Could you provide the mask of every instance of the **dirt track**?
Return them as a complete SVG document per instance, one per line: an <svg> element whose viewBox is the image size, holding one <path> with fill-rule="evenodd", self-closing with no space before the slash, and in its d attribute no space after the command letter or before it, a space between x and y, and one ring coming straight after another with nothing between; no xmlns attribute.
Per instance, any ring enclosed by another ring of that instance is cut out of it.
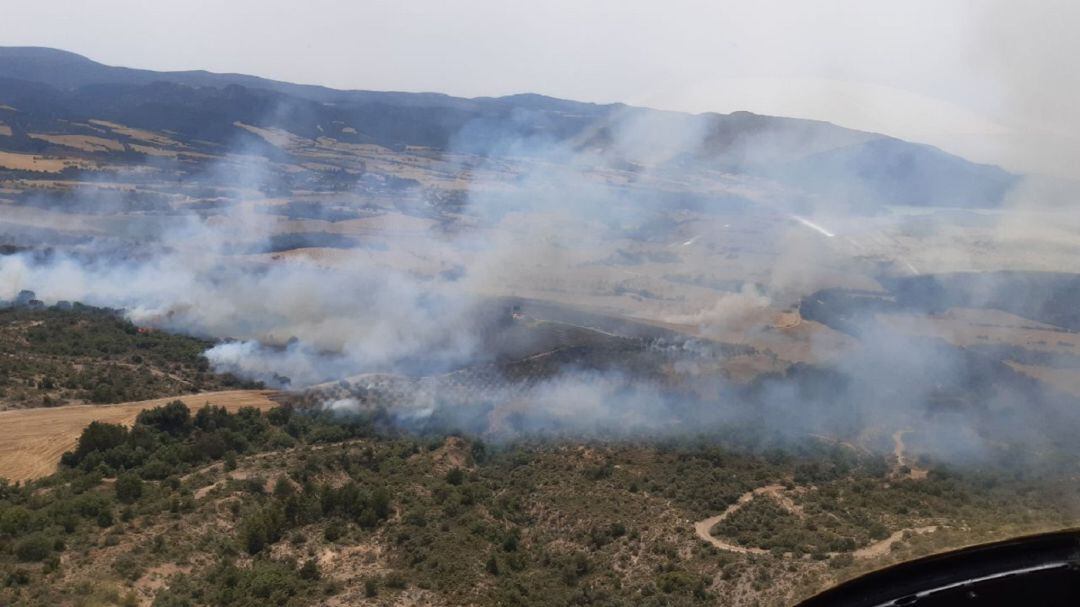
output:
<svg viewBox="0 0 1080 607"><path fill-rule="evenodd" d="M720 514L695 523L695 532L702 539L720 549L741 554L763 554L769 551L760 548L746 547L719 539L711 534L711 528L751 501L757 494L779 494L784 488L780 485L770 485L755 489L744 494L733 504Z"/></svg>
<svg viewBox="0 0 1080 607"><path fill-rule="evenodd" d="M747 504L757 496L764 495L776 500L781 507L797 516L803 516L802 511L789 497L784 494L785 488L781 485L767 485L747 492L720 514L695 523L694 528L697 536L719 549L741 554L764 554L770 552L761 548L741 546L715 537L710 533L713 527ZM878 557L888 553L894 544L903 539L905 533L922 534L937 531L937 525L898 530L888 537L853 551L851 556L862 559ZM828 553L829 556L834 556L838 553Z"/></svg>
<svg viewBox="0 0 1080 607"><path fill-rule="evenodd" d="M902 476L901 470L905 467L910 471L905 475L909 478L918 480L925 479L928 475L928 470L917 467L906 455L906 446L903 439L904 435L913 432L910 430L897 430L892 436L894 443L894 449L893 453L896 461L893 470L893 476Z"/></svg>
<svg viewBox="0 0 1080 607"><path fill-rule="evenodd" d="M855 558L872 558L888 554L894 544L903 539L905 533L909 533L919 535L936 531L938 526L926 526L908 529L902 529L894 532L888 537L856 550L852 553Z"/></svg>
<svg viewBox="0 0 1080 607"><path fill-rule="evenodd" d="M237 390L233 391L210 392L111 405L80 405L61 407L0 411L0 477L15 481L31 480L54 472L63 453L74 448L83 428L93 421L130 425L141 410L165 404L174 400L181 400L193 409L209 403L234 411L242 407L271 408L277 404L270 398L277 392L269 390Z"/></svg>

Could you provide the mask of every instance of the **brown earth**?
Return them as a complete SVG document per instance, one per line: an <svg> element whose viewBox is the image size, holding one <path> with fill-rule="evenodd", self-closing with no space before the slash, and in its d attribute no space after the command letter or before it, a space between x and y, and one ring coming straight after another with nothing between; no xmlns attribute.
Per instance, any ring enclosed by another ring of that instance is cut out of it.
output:
<svg viewBox="0 0 1080 607"><path fill-rule="evenodd" d="M255 407L264 411L278 405L272 398L277 392L270 390L234 390L203 393L110 405L78 405L50 408L23 409L0 412L0 477L15 481L25 481L49 475L55 471L63 453L74 448L83 429L93 421L131 425L140 411L178 400L185 402L190 408L197 408L209 403L234 411L243 407Z"/></svg>
<svg viewBox="0 0 1080 607"><path fill-rule="evenodd" d="M894 532L888 537L856 550L852 554L854 558L874 558L886 555L891 551L894 545L904 539L906 534L913 534L920 535L933 532L937 530L938 526L925 526L908 529L902 529Z"/></svg>
<svg viewBox="0 0 1080 607"><path fill-rule="evenodd" d="M114 123L102 120L90 120L89 122L94 126L107 128L115 133L157 145L164 146L173 146L182 147L180 143L163 134L145 130L137 129Z"/></svg>
<svg viewBox="0 0 1080 607"><path fill-rule="evenodd" d="M30 133L30 138L48 142L53 144L89 152L116 152L123 151L124 147L122 144L115 140L92 136L84 135L56 135L50 134Z"/></svg>
<svg viewBox="0 0 1080 607"><path fill-rule="evenodd" d="M37 155L0 151L0 167L7 169L52 172L58 172L69 166L85 166L86 162L75 159L47 158Z"/></svg>

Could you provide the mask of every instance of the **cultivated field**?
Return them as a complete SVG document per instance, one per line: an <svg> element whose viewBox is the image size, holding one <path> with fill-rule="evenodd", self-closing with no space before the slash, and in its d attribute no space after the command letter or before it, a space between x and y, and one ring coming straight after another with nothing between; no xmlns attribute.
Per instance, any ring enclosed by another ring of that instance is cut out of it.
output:
<svg viewBox="0 0 1080 607"><path fill-rule="evenodd" d="M124 150L124 146L116 140L93 136L83 135L54 135L33 133L29 135L30 138L48 142L53 144L89 152L119 152Z"/></svg>
<svg viewBox="0 0 1080 607"><path fill-rule="evenodd" d="M255 407L261 410L270 409L278 404L272 399L276 392L269 390L235 390L204 393L111 405L81 405L6 411L0 412L0 477L15 481L24 481L46 476L54 472L64 452L73 449L83 429L93 421L131 425L140 411L180 399L193 410L209 403L234 411L243 407Z"/></svg>
<svg viewBox="0 0 1080 607"><path fill-rule="evenodd" d="M51 172L58 172L69 166L84 164L77 160L68 160L57 158L45 158L37 155L0 151L0 168L20 170Z"/></svg>

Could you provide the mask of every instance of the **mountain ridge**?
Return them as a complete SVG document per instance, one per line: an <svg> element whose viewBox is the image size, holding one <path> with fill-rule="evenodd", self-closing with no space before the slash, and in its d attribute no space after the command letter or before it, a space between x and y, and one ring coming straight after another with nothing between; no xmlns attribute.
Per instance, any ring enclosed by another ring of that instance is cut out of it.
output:
<svg viewBox="0 0 1080 607"><path fill-rule="evenodd" d="M0 104L24 110L0 118L13 131L0 146L16 152L46 153L38 133L92 136L92 131L76 125L92 120L108 120L141 129L172 132L185 139L223 146L242 144L266 148L233 125L239 123L283 130L314 141L325 136L349 144L375 144L394 149L416 146L486 155L537 143L604 150L616 148L622 161L639 164L655 157L657 148L675 145L667 160L689 161L708 169L762 176L822 196L866 206L883 204L978 207L999 205L1019 177L995 166L974 163L934 147L820 121L762 115L748 112L690 114L620 104L596 104L527 93L496 97L459 98L443 94L330 89L319 85L295 84L240 74L219 74L203 71L160 72L104 65L74 53L41 47L0 47ZM624 145L628 131L632 146Z"/></svg>

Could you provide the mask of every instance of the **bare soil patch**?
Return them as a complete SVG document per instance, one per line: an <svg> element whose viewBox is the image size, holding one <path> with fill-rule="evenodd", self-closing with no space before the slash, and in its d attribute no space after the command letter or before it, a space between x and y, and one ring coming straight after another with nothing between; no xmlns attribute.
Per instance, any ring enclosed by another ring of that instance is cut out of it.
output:
<svg viewBox="0 0 1080 607"><path fill-rule="evenodd" d="M34 133L29 137L36 139L63 146L90 152L114 152L123 151L124 147L118 141L95 136L81 135L53 135Z"/></svg>
<svg viewBox="0 0 1080 607"><path fill-rule="evenodd" d="M85 162L73 159L53 158L47 158L36 155L0 151L0 167L9 169L20 170L50 172L59 172L69 166L84 166Z"/></svg>

